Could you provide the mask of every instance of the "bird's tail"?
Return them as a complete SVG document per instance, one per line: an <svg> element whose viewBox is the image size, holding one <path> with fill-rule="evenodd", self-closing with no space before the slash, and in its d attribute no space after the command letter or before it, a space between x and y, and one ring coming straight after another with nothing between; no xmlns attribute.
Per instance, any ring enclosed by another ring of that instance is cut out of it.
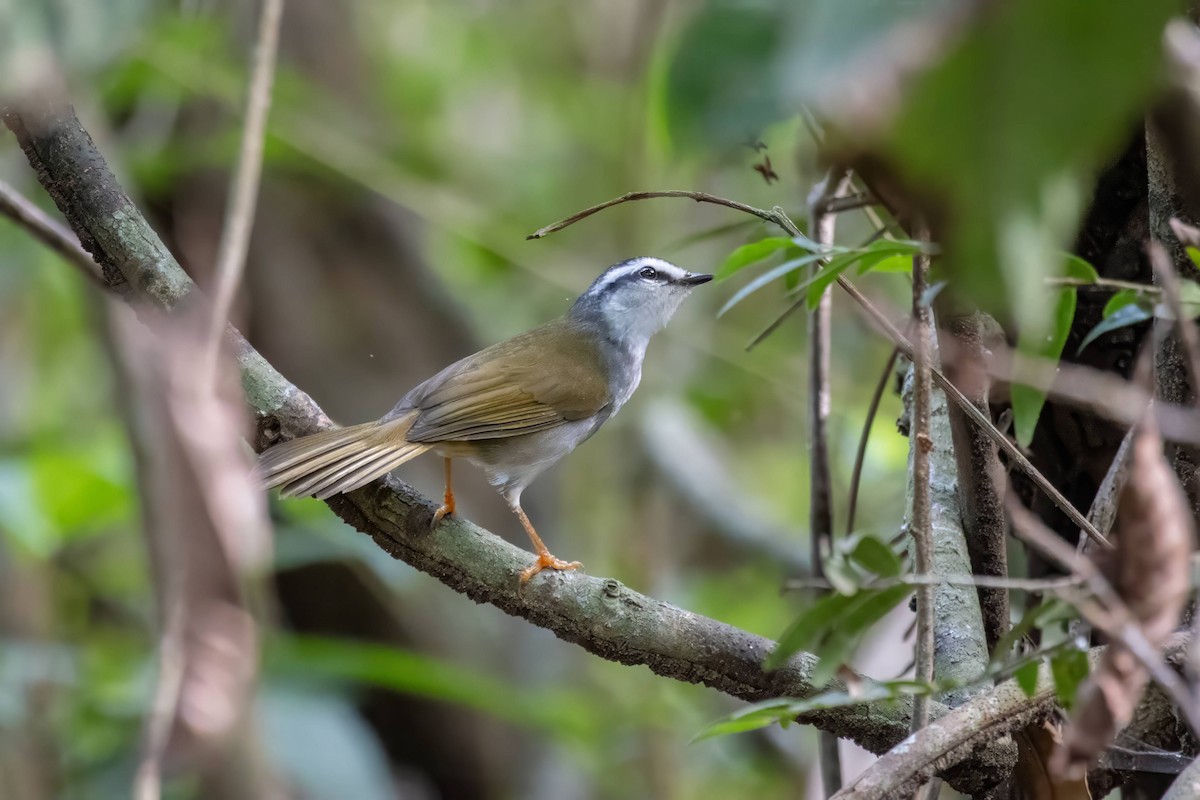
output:
<svg viewBox="0 0 1200 800"><path fill-rule="evenodd" d="M263 453L259 458L257 470L260 481L265 488L282 487L283 496L312 496L323 500L336 494L350 492L381 476L430 449L430 445L407 442L405 436L417 417L415 412L411 415L384 422L374 422L325 431L276 445Z"/></svg>

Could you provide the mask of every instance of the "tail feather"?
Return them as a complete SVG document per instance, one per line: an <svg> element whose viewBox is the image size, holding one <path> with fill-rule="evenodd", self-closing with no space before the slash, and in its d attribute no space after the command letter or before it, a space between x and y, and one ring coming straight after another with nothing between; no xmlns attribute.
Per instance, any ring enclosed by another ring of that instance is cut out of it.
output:
<svg viewBox="0 0 1200 800"><path fill-rule="evenodd" d="M358 467L375 460L391 451L384 445L378 445L363 451L350 451L346 456L317 469L303 473L283 484L281 491L284 496L305 496L314 494L325 485L336 481L341 477Z"/></svg>
<svg viewBox="0 0 1200 800"><path fill-rule="evenodd" d="M327 486L314 494L318 499L327 499L335 494L350 492L362 487L371 481L391 471L397 467L431 449L431 445L410 443L394 452L362 466L336 483Z"/></svg>
<svg viewBox="0 0 1200 800"><path fill-rule="evenodd" d="M258 463L259 480L265 488L282 487L284 496L316 496L322 499L358 488L430 449L430 445L407 442L405 436L416 418L416 413L384 423L375 422L322 432L278 445L262 453Z"/></svg>

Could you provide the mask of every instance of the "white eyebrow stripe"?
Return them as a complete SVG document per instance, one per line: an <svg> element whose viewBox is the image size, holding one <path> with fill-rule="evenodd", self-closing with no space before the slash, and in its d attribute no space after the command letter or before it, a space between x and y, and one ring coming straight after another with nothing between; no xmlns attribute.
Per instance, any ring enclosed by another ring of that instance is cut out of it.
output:
<svg viewBox="0 0 1200 800"><path fill-rule="evenodd" d="M687 272L673 264L664 260L652 257L638 257L621 263L612 267L598 279L594 283L585 294L593 296L602 293L604 289L625 277L633 274L646 266L650 266L670 276L672 280L678 280L686 276Z"/></svg>

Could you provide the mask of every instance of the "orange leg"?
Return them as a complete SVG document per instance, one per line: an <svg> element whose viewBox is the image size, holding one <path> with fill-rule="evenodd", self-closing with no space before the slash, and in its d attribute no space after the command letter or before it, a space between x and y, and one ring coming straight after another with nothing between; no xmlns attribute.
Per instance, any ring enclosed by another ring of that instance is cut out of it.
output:
<svg viewBox="0 0 1200 800"><path fill-rule="evenodd" d="M574 570L582 567L581 561L567 562L557 558L552 555L537 533L527 516L518 504L512 507L534 546L538 554L538 559L520 574L520 583L522 587L537 573L546 568L558 570Z"/></svg>
<svg viewBox="0 0 1200 800"><path fill-rule="evenodd" d="M454 514L455 510L455 499L452 488L452 459L448 458L444 458L445 480L445 487L443 503L436 511L433 518L432 525L435 525L445 517Z"/></svg>

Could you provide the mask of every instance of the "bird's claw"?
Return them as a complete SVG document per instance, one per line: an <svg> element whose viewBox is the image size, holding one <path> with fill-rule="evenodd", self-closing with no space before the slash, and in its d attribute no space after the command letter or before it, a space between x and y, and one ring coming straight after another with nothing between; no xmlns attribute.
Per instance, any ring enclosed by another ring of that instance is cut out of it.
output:
<svg viewBox="0 0 1200 800"><path fill-rule="evenodd" d="M568 562L557 558L548 552L539 553L538 560L520 573L520 585L522 589L534 575L546 568L563 571L570 571L578 569L583 566L581 562L577 561Z"/></svg>

